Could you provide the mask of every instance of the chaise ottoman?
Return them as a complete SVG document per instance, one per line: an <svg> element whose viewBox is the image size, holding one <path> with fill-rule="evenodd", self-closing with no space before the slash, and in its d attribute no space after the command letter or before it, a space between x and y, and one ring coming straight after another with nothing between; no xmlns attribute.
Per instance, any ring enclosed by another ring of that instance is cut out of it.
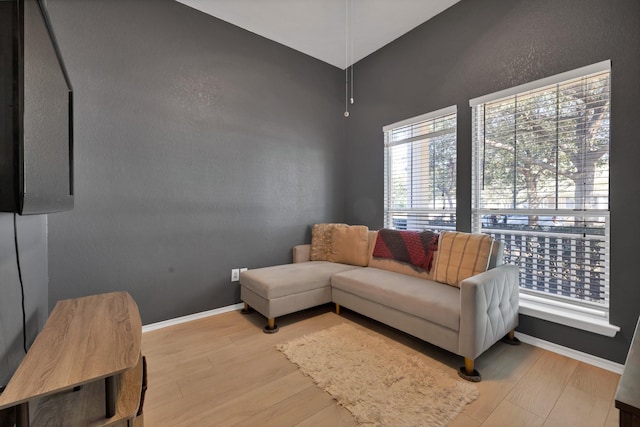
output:
<svg viewBox="0 0 640 427"><path fill-rule="evenodd" d="M268 319L268 323L264 330L265 334L277 332L278 328L275 322L275 318L284 315L331 302L332 296L330 281L332 275L338 273L363 267L325 261L308 261L310 262L287 264L249 270L240 273L241 297L245 304L244 312L248 312L249 308L253 308Z"/></svg>

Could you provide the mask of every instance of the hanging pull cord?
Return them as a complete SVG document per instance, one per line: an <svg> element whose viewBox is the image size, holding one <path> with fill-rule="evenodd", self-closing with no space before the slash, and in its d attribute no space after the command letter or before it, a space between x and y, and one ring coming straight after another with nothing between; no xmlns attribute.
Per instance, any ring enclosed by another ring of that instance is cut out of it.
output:
<svg viewBox="0 0 640 427"><path fill-rule="evenodd" d="M348 110L349 92L348 72L349 46L349 0L345 0L345 109L344 116L346 119L350 115Z"/></svg>
<svg viewBox="0 0 640 427"><path fill-rule="evenodd" d="M348 78L348 68L345 68L345 109L344 116L345 118L349 117L350 114L348 110L348 91L349 87Z"/></svg>
<svg viewBox="0 0 640 427"><path fill-rule="evenodd" d="M351 12L349 16L350 20L349 24L350 28L350 38L349 36L350 44L350 53L351 75L351 91L350 104L354 104L354 51L353 47L354 41L353 28L354 30L353 19L354 14L353 7L354 7L353 0L347 0L350 2Z"/></svg>
<svg viewBox="0 0 640 427"><path fill-rule="evenodd" d="M354 65L352 62L351 69L351 91L350 104L354 104L354 92L353 88L354 76L353 78L354 70ZM352 60L353 62L353 59Z"/></svg>

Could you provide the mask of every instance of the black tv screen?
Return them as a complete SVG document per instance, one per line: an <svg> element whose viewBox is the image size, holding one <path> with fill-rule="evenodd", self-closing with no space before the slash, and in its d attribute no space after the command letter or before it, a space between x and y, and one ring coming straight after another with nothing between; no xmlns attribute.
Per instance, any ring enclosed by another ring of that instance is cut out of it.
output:
<svg viewBox="0 0 640 427"><path fill-rule="evenodd" d="M44 5L38 0L0 1L0 98L2 102L0 114L0 211L24 214L41 214L73 209L73 93Z"/></svg>

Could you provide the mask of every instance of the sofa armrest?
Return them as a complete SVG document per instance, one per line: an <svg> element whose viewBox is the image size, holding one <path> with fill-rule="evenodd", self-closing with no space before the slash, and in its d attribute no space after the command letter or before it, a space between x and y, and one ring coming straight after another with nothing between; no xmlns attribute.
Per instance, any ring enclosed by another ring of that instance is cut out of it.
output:
<svg viewBox="0 0 640 427"><path fill-rule="evenodd" d="M518 277L519 271L517 266L509 264L503 264L494 268L461 281L461 313L459 337L459 343L460 355L472 359L476 358L518 325L519 293Z"/></svg>
<svg viewBox="0 0 640 427"><path fill-rule="evenodd" d="M310 261L310 252L311 244L306 244L304 245L298 245L293 247L293 263L306 262Z"/></svg>

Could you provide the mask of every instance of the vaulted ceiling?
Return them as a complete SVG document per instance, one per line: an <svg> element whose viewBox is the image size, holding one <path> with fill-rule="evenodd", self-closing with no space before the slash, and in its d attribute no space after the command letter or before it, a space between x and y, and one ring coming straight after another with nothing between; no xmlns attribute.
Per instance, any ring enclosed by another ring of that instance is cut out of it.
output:
<svg viewBox="0 0 640 427"><path fill-rule="evenodd" d="M458 2L460 0L176 0L186 5L321 60L342 69L365 57Z"/></svg>

